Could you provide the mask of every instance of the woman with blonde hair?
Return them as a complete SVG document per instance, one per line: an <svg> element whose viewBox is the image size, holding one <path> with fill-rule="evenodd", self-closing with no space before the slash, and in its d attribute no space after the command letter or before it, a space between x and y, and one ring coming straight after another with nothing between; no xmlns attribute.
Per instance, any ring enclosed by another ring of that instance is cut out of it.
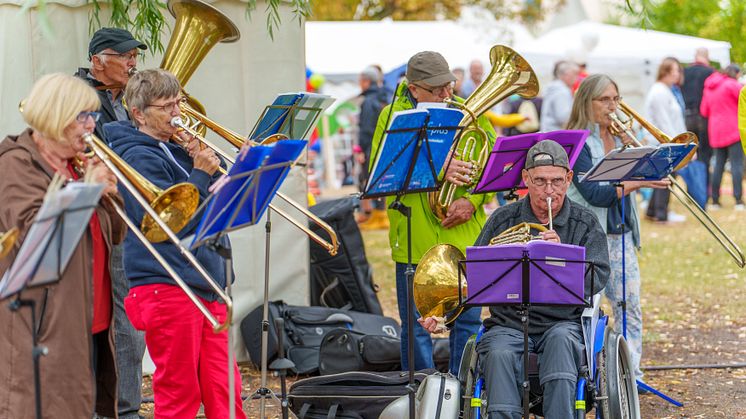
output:
<svg viewBox="0 0 746 419"><path fill-rule="evenodd" d="M102 199L97 206L85 232L75 249L58 282L42 287L27 289L22 292L23 299L35 301L36 324L32 324L30 310L12 311L0 306L0 418L35 418L31 326L37 329L38 343L49 351L40 360L42 417L91 418L95 414L116 417L116 370L114 361L111 284L108 271L108 252L112 245L122 241L126 232L124 223L115 214L107 199ZM72 76L57 73L43 76L34 85L29 95L23 102L22 116L29 127L20 134L7 136L0 145L0 231L18 227L20 231L19 244L33 223L53 176L57 174L73 182L80 176L74 169L74 160L81 157L86 147L84 136L94 130L100 105L96 92L83 81ZM92 160L85 163L85 170L92 180L105 185L104 194L121 204L114 177L101 162ZM19 247L18 243L8 256L0 262L0 275L7 270L15 258Z"/></svg>

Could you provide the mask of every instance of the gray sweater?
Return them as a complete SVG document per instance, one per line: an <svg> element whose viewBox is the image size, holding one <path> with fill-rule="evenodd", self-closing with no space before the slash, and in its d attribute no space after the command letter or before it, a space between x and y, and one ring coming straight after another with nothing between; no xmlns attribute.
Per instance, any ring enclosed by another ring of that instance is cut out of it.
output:
<svg viewBox="0 0 746 419"><path fill-rule="evenodd" d="M595 276L594 293L599 293L605 286L610 275L609 256L606 236L594 214L587 209L575 203L566 197L562 209L553 217L553 227L558 234L562 243L582 246L586 247L586 260L594 263ZM530 208L529 196L519 201L497 209L490 217L474 245L481 246L488 245L490 239L505 230L522 222L540 223ZM542 334L556 323L562 321L579 321L584 308L568 306L532 306L530 309L529 334ZM501 306L490 306L491 316L483 322L486 328L498 325L522 330L518 306ZM588 269L585 279L586 298L590 295L592 276Z"/></svg>

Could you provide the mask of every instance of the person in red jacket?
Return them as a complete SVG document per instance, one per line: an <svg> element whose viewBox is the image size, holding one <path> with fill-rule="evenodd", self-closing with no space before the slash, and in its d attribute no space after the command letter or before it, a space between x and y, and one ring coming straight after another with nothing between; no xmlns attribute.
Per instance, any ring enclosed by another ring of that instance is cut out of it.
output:
<svg viewBox="0 0 746 419"><path fill-rule="evenodd" d="M710 145L714 149L715 159L715 165L712 177L712 208L717 209L720 205L720 187L726 160L730 160L733 186L733 193L736 200L735 210L745 210L742 198L742 186L744 153L741 147L737 120L738 108L738 97L742 86L737 80L741 73L740 68L732 63L721 72L715 72L705 80L704 88L700 111L703 117L709 118L708 131Z"/></svg>

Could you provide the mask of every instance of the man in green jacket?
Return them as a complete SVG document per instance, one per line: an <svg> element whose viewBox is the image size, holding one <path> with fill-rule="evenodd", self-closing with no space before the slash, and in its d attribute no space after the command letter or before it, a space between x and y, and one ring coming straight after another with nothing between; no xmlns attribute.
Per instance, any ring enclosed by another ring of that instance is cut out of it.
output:
<svg viewBox="0 0 746 419"><path fill-rule="evenodd" d="M412 263L416 265L427 250L436 244L445 243L451 244L465 252L465 248L474 243L486 221L483 205L491 201L495 194L470 195L465 186L459 186L445 219L441 220L433 214L429 206L427 193L407 194L399 200L411 209L412 237ZM409 60L404 80L399 86L393 102L381 111L373 138L371 156L377 156L381 141L390 121L392 113L415 108L418 103L432 102L441 103L447 99L463 101L453 96L453 86L456 79L442 55L436 52L425 51L416 54ZM408 368L406 350L408 341L406 307L407 288L405 275L407 260L407 233L406 218L398 211L391 209L387 211L390 225L389 236L393 259L396 263L397 298L402 326L402 336L401 345L403 370ZM459 316L450 335L450 357L449 368L452 373L457 373L464 345L470 335L476 333L481 323L480 308L472 308ZM433 368L432 342L429 334L415 321L414 326L415 344L414 361L415 369ZM468 183L472 168L470 163L453 158L444 177L447 181L460 185ZM486 117L480 117L477 122L488 134L489 150L494 145L496 134ZM480 150L485 139L478 139L476 150ZM387 197L387 206L394 202L394 197ZM421 317L416 312L414 318Z"/></svg>

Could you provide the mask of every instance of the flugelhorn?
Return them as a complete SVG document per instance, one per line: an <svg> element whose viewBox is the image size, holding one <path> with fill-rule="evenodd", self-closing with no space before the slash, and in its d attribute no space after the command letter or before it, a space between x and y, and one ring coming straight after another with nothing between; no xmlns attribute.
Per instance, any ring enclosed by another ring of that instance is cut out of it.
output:
<svg viewBox="0 0 746 419"><path fill-rule="evenodd" d="M324 230L331 237L329 242L292 217L282 209L271 203L268 205L271 209L301 230L317 243L326 249L329 254L333 256L337 254L339 245L337 236L333 228L317 216L295 201L278 191L275 195L282 199ZM180 117L174 117L171 121L172 126L181 128L197 139L200 143L205 145L213 150L231 164L235 164L235 159L210 141L205 139L202 135L190 126L183 122ZM216 133L233 144L238 145L238 141L244 141L239 147L245 144L257 145L256 143L245 140L239 140L240 136L225 128L220 125ZM204 116L192 110L194 115ZM213 121L211 125L217 125ZM223 137L223 132L227 137ZM266 140L261 143L266 143Z"/></svg>
<svg viewBox="0 0 746 419"><path fill-rule="evenodd" d="M225 321L221 324L217 319L201 301L181 277L153 246L150 240L127 215L123 208L114 201L108 200L116 212L125 222L131 231L165 270L168 274L209 321L213 327L214 332L220 332L229 328L232 320L232 301L212 278L191 252L183 246L178 238L168 225L151 206L147 199L139 193L139 189L121 169L121 162L112 158L115 157L120 160L112 150L93 134L85 134L84 139L93 152L107 167L116 177L119 183L121 183L145 210L143 221L148 216L162 233L178 247L181 253L225 304L227 312Z"/></svg>
<svg viewBox="0 0 746 419"><path fill-rule="evenodd" d="M460 139L454 144L453 151L459 154L461 160L472 162L474 169L470 177L471 181L466 186L474 185L484 167L490 152L488 140L486 132L479 127L477 118L505 98L515 94L527 99L535 97L539 91L539 82L531 66L524 58L511 48L501 45L495 45L490 49L491 72L484 81L466 100L463 104L452 101L448 103L463 109L466 113L459 125L468 127L461 133ZM432 212L440 219L445 219L449 207L455 198L457 186L449 181L445 181L438 192L431 192L428 196ZM482 147L477 151L478 139L481 139Z"/></svg>
<svg viewBox="0 0 746 419"><path fill-rule="evenodd" d="M0 235L0 259L4 258L12 250L14 245L18 238L19 234L18 228L14 227L9 230L1 234Z"/></svg>
<svg viewBox="0 0 746 419"><path fill-rule="evenodd" d="M737 265L742 268L746 265L746 260L741 249L713 219L698 204L671 174L666 177L672 182L668 189L720 244L723 248L734 260ZM698 142L695 134L687 132L672 139L644 119L623 102L619 102L619 110L629 118L627 121L622 121L615 112L608 114L612 122L609 128L612 134L617 136L626 135L636 147L641 146L635 135L631 130L630 123L633 118L662 144L670 142L681 143ZM682 162L688 162L693 152ZM684 167L680 163L677 168Z"/></svg>

